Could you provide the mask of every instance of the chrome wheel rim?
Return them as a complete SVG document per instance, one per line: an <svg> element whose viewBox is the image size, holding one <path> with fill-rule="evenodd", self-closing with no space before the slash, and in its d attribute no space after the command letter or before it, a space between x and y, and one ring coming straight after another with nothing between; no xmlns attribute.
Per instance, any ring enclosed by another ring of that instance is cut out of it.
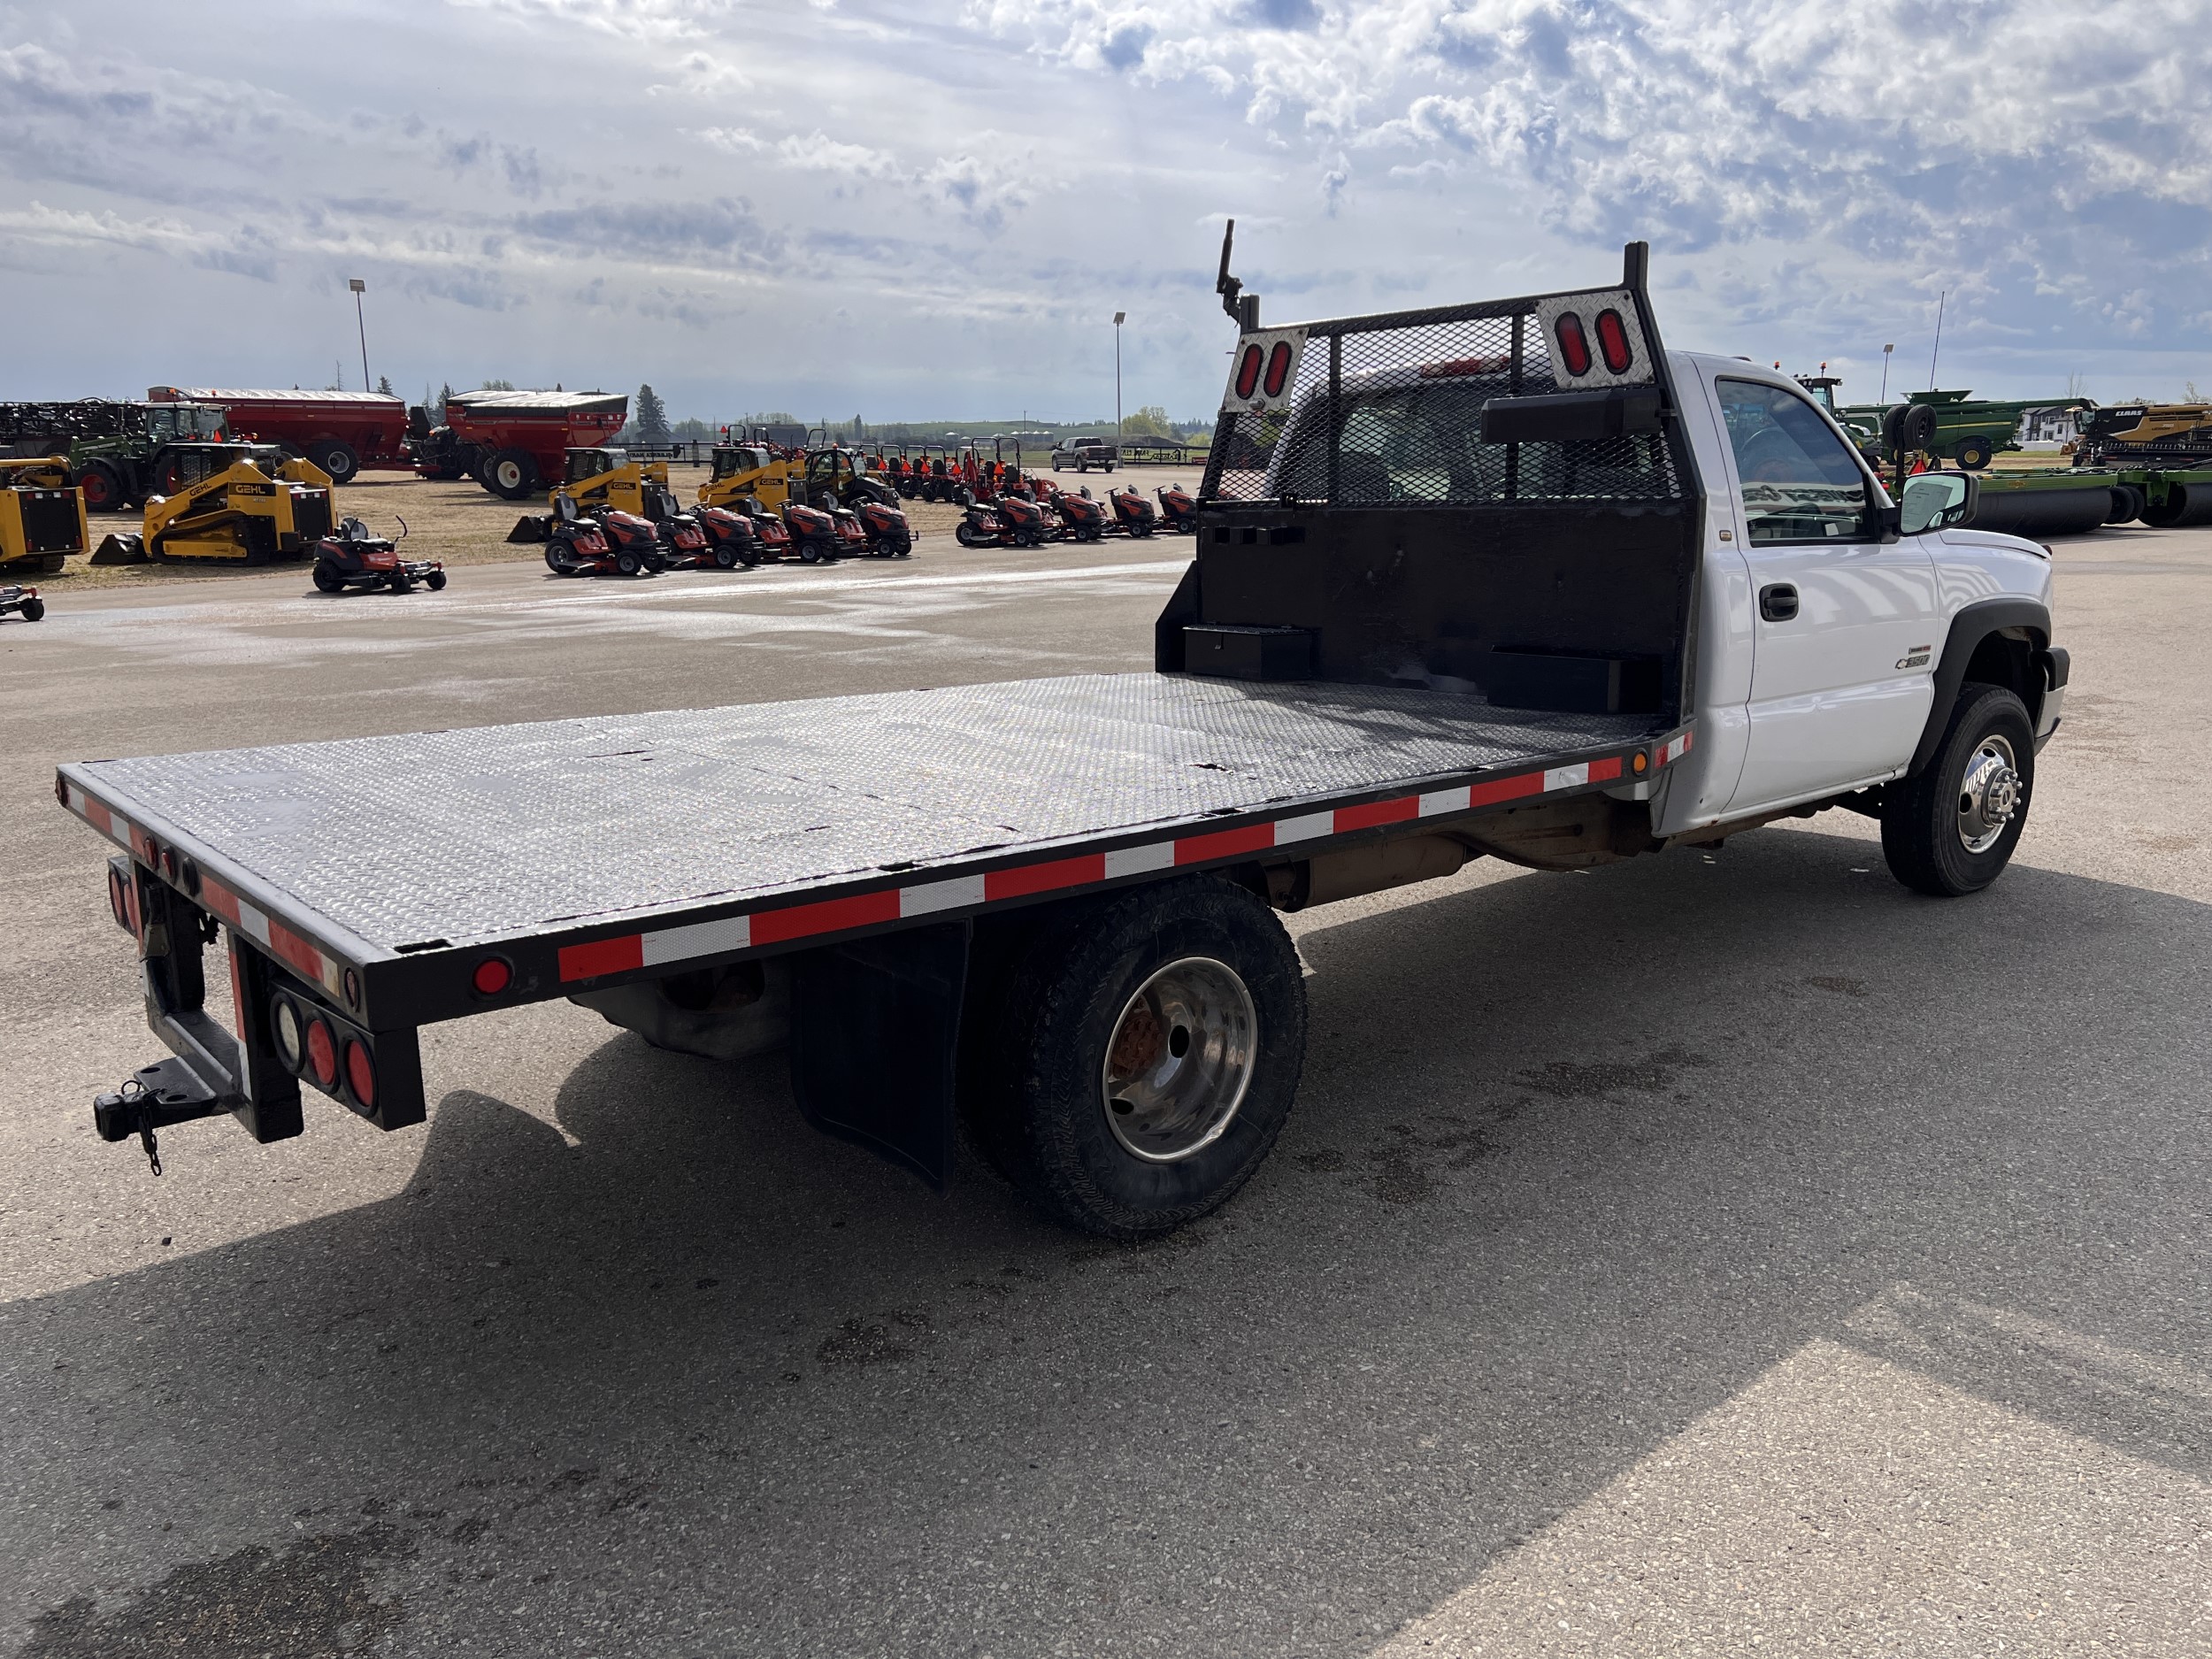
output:
<svg viewBox="0 0 2212 1659"><path fill-rule="evenodd" d="M1997 842L2019 808L2021 787L2015 749L2005 737L1993 733L1982 738L1967 764L1960 784L1957 805L1958 832L1962 844L1969 854L1984 853Z"/></svg>
<svg viewBox="0 0 2212 1659"><path fill-rule="evenodd" d="M1107 1124L1121 1148L1143 1162L1168 1164L1189 1158L1217 1141L1233 1122L1248 1087L1256 1055L1257 1016L1251 995L1240 976L1226 964L1210 957L1187 957L1169 964L1154 972L1128 1000L1115 1024L1102 1071L1102 1102Z"/></svg>

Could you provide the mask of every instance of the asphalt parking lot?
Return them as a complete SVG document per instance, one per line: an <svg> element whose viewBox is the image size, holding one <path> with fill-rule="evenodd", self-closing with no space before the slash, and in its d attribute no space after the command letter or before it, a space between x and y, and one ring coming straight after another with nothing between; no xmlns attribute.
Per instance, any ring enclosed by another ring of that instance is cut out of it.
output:
<svg viewBox="0 0 2212 1659"><path fill-rule="evenodd" d="M93 1136L88 1100L156 1056L103 891L104 848L51 801L58 760L1147 666L1152 620L1185 557L1176 543L964 554L937 536L910 563L572 583L526 563L467 568L444 594L320 599L299 572L78 595L38 625L0 624L9 916L0 978L0 1652L31 1655L1425 1655L2212 1653L2212 1118L2211 857L2190 758L2212 741L2212 533L2130 529L2061 544L2058 618L2074 681L2014 868L1975 900L1919 900L1887 878L1870 823L1842 814L1570 878L1501 867L1293 918L1312 973L1313 1049L1297 1111L1271 1164L1218 1216L1159 1246L1123 1249L1055 1231L972 1165L947 1198L801 1124L775 1058L726 1065L667 1055L565 1002L426 1031L430 1122L383 1137L324 1102L300 1140L259 1148L222 1121L165 1133L165 1175Z"/></svg>

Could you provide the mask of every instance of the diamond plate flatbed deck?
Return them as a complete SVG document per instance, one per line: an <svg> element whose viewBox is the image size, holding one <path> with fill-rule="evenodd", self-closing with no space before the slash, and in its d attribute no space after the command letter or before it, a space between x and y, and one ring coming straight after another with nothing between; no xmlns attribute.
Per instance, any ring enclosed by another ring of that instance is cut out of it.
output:
<svg viewBox="0 0 2212 1659"><path fill-rule="evenodd" d="M1485 776L1639 744L1650 719L1494 709L1475 694L1327 683L1265 684L1151 673L1064 678L695 710L676 710L88 763L62 769L75 807L99 826L109 810L161 845L180 849L262 910L353 964L757 905L1058 857L1076 850L1413 789L1434 780Z"/></svg>

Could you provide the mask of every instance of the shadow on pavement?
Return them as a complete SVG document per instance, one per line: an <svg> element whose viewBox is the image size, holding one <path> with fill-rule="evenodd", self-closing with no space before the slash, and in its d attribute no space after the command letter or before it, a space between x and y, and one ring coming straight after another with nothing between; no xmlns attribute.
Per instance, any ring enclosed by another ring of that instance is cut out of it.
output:
<svg viewBox="0 0 2212 1659"><path fill-rule="evenodd" d="M438 1105L415 1182L393 1201L0 1311L5 1548L26 1655L366 1652L820 1653L1356 1654L1431 1605L1810 1339L1843 1340L2193 1477L2208 1475L2203 1209L2206 910L2184 900L2017 867L1980 899L1942 905L1905 895L1865 841L1791 831L1581 876L1518 879L1308 932L1315 1046L1297 1116L1268 1171L1222 1215L1158 1247L1107 1248L1048 1228L973 1168L947 1200L800 1125L774 1060L716 1067L613 1036L566 1080L555 1129L499 1100L457 1093Z"/></svg>

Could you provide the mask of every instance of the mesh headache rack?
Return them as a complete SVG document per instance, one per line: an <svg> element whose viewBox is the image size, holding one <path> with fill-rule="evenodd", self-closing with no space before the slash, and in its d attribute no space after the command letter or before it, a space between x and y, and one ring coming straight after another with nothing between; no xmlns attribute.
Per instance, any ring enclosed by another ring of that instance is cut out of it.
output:
<svg viewBox="0 0 2212 1659"><path fill-rule="evenodd" d="M1316 503L1343 506L1475 506L1516 503L1680 501L1688 492L1678 433L1659 417L1671 397L1666 364L1645 293L1646 244L1629 244L1621 286L1259 329L1255 302L1248 296L1202 494L1206 503ZM1225 242L1223 287L1234 302Z"/></svg>

